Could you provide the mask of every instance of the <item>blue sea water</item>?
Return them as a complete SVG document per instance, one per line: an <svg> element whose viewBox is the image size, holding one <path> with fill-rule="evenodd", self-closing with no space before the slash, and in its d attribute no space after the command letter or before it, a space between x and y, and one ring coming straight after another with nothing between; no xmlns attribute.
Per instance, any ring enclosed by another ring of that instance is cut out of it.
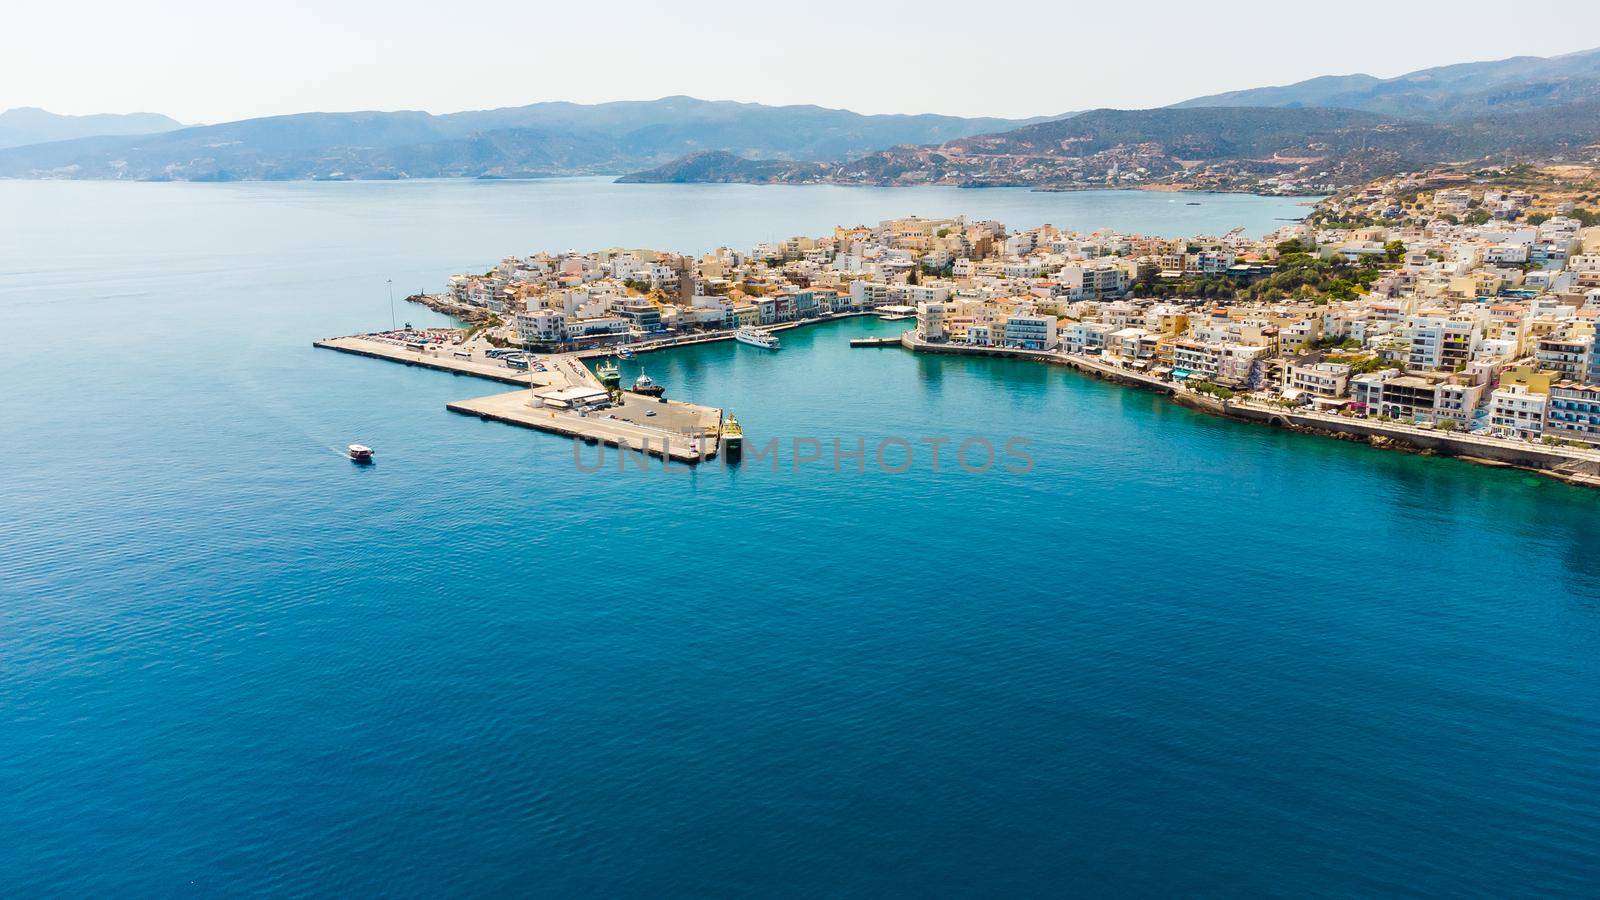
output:
<svg viewBox="0 0 1600 900"><path fill-rule="evenodd" d="M1243 226L1258 234L1303 211L1291 201L1225 195L1191 208L1160 194L630 185L572 182L189 185L0 182L0 882L9 894L612 895L1592 895L1600 861L1600 494L1525 474L1408 456L1210 418L1057 368L846 347L846 338L902 326L858 319L784 333L781 354L721 343L638 359L675 396L732 408L757 446L778 439L781 458L685 471L586 471L595 449L446 412L446 401L499 392L500 385L311 349L312 339L388 324L387 278L402 295L518 251L644 244L698 252L915 212L1179 234ZM921 438L1025 440L1031 472L936 470ZM909 472L880 471L871 450L897 437L915 445ZM378 464L356 468L337 454L353 439L378 448ZM829 462L862 440L866 471ZM826 459L794 466L795 440ZM401 319L438 321L402 304Z"/></svg>

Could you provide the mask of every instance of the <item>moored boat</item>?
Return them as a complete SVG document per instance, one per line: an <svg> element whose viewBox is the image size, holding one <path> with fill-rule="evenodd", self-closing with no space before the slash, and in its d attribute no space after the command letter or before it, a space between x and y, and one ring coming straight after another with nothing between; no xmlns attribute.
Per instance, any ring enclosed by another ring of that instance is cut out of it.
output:
<svg viewBox="0 0 1600 900"><path fill-rule="evenodd" d="M647 396L660 397L664 395L666 389L658 384L645 373L643 371L634 382L631 390L635 393Z"/></svg>
<svg viewBox="0 0 1600 900"><path fill-rule="evenodd" d="M742 456L742 428L733 413L727 413L721 422L720 433L720 452L724 458L730 461L736 461Z"/></svg>
<svg viewBox="0 0 1600 900"><path fill-rule="evenodd" d="M771 350L777 350L781 348L781 343L775 335L754 326L745 325L737 329L734 336L738 342Z"/></svg>

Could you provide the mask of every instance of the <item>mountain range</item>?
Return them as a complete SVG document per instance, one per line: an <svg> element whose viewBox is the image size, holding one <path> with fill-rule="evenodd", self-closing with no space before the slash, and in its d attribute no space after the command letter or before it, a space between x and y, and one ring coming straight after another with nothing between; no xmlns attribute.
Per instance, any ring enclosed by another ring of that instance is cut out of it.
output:
<svg viewBox="0 0 1600 900"><path fill-rule="evenodd" d="M502 177L625 172L712 148L755 158L794 159L846 159L888 145L929 143L1039 121L923 115L866 115L814 106L775 106L674 96L652 101L628 101L588 105L554 102L518 107L437 115L416 111L294 114L195 127L140 137L98 137L0 150L0 176L189 180L494 176Z"/></svg>
<svg viewBox="0 0 1600 900"><path fill-rule="evenodd" d="M0 149L0 176L158 180L322 179L446 177L516 177L633 172L622 181L711 181L1070 186L1159 183L1244 190L1268 180L1310 189L1443 161L1468 161L1496 154L1589 154L1600 137L1600 49L1551 57L1522 57L1431 68L1385 79L1357 73L1200 97L1154 110L1101 110L1021 120L923 115L866 115L814 106L776 106L678 97L588 105L560 102L440 115L414 111L295 114L184 128L165 117L56 117L103 133ZM39 119L40 110L13 110L0 118Z"/></svg>
<svg viewBox="0 0 1600 900"><path fill-rule="evenodd" d="M1362 74L1320 77L1284 86L1256 88L1195 98L1173 105L1178 108L1209 107L1335 107L1430 121L1443 121L1549 108L1575 102L1600 98L1600 49L1549 57L1515 57L1496 61L1467 63L1423 69L1385 80Z"/></svg>
<svg viewBox="0 0 1600 900"><path fill-rule="evenodd" d="M1286 85L1200 97L1164 108L1145 110L1100 109L999 132L958 138L936 145L892 147L830 165L757 163L724 154L701 153L623 178L631 182L728 181L799 183L1014 185L1057 187L1168 185L1201 188L1314 192L1410 168L1503 154L1546 156L1593 153L1600 138L1600 49L1548 58L1524 57L1427 69L1384 80L1365 75L1329 76Z"/></svg>
<svg viewBox="0 0 1600 900"><path fill-rule="evenodd" d="M184 127L180 122L163 115L152 113L73 115L60 115L32 107L19 107L0 112L0 148L86 137L114 135L138 135L175 130Z"/></svg>

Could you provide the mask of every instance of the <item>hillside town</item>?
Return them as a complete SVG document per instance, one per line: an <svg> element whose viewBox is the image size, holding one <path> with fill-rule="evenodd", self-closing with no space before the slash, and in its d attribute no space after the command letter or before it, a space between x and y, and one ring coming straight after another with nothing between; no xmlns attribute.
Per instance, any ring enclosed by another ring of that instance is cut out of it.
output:
<svg viewBox="0 0 1600 900"><path fill-rule="evenodd" d="M1018 231L996 221L908 217L693 257L652 250L622 249L509 257L487 274L454 276L442 306L486 311L488 339L545 353L665 345L724 334L743 325L766 329L867 312L915 318L915 347L1067 356L1211 397L1530 443L1600 445L1600 350L1595 344L1600 313L1600 233L1580 194L1541 211L1542 193L1494 188L1464 176L1395 178L1324 201L1312 218L1255 238L1242 233L1174 238L1101 231L1082 233L1047 225ZM1357 217L1372 224L1325 224Z"/></svg>

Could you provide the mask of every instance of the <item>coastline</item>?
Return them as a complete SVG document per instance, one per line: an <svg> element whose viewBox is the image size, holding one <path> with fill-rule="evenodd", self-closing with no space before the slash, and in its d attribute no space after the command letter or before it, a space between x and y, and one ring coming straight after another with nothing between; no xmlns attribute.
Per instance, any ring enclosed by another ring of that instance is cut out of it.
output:
<svg viewBox="0 0 1600 900"><path fill-rule="evenodd" d="M1431 456L1443 456L1495 468L1512 468L1541 475L1575 486L1600 488L1600 450L1507 441L1475 435L1424 429L1410 425L1278 407L1246 400L1225 400L1201 394L1148 375L1133 372L1083 356L1059 352L930 343L908 331L901 335L901 346L913 352L1029 360L1066 367L1103 380L1165 395L1171 402L1197 412L1350 442L1362 443L1374 448Z"/></svg>

